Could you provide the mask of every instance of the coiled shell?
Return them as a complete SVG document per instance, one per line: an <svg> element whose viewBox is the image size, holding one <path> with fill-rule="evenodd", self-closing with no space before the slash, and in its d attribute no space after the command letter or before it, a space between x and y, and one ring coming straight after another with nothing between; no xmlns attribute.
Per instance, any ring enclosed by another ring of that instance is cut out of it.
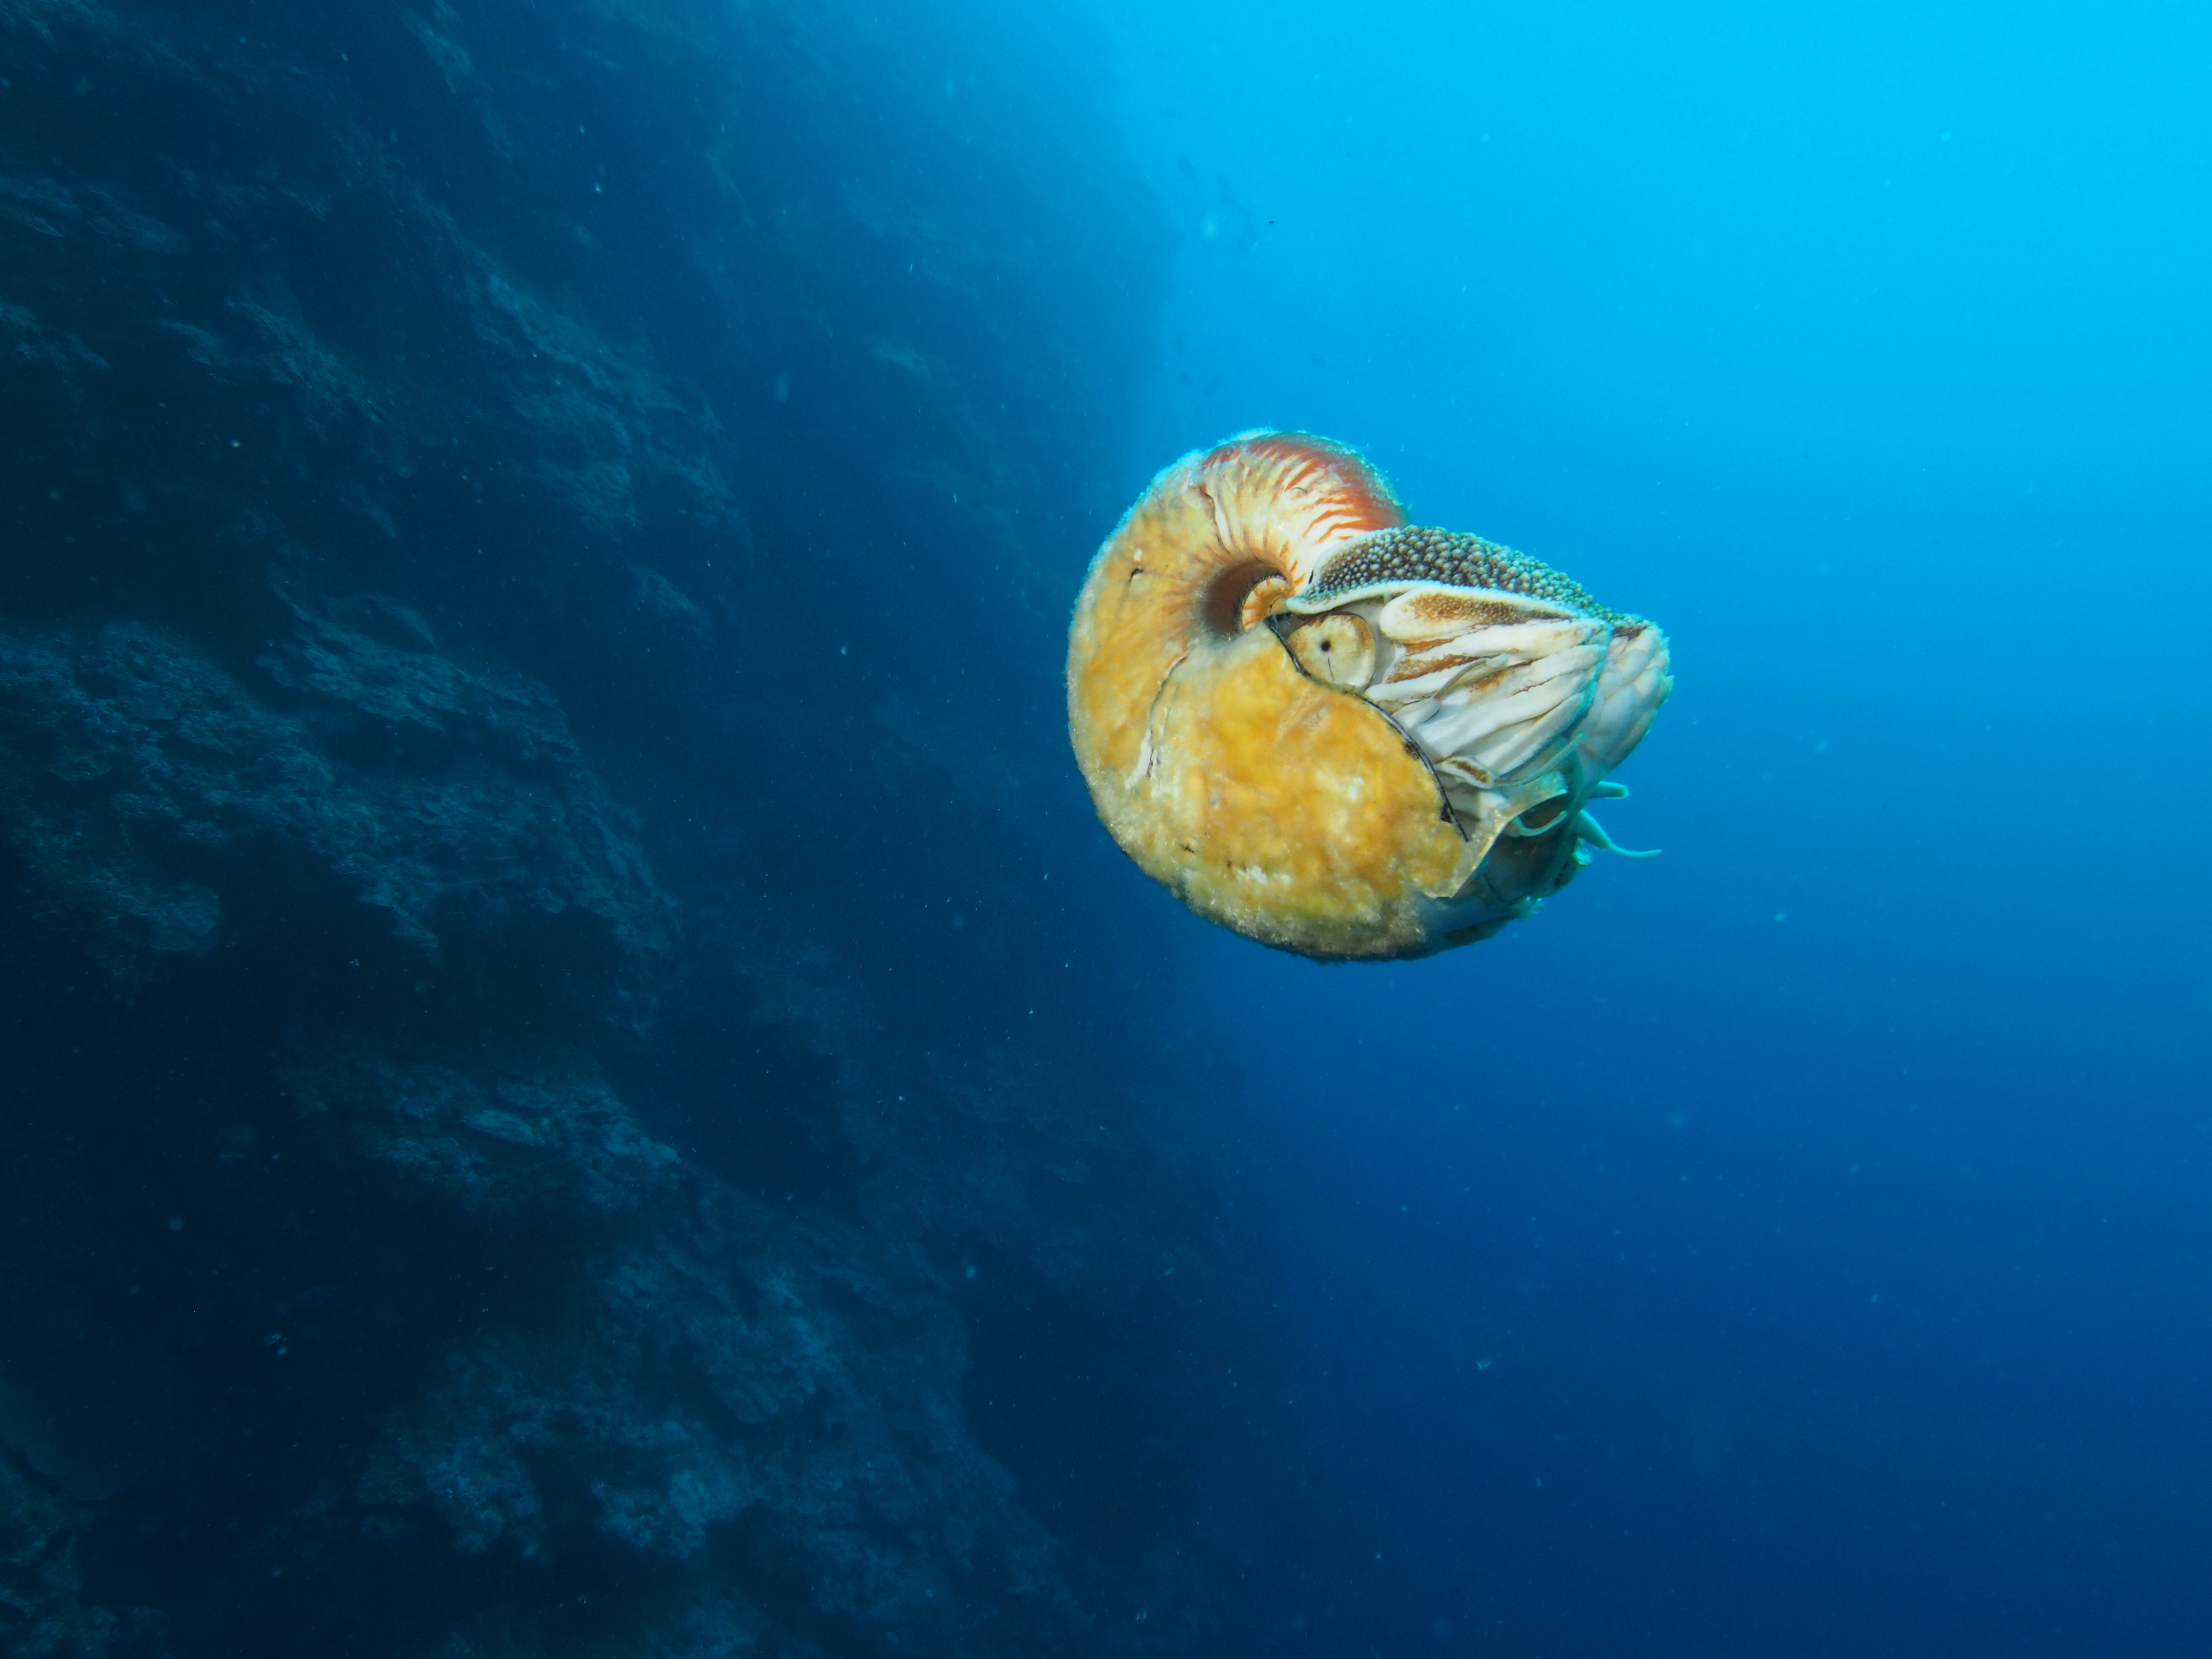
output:
<svg viewBox="0 0 2212 1659"><path fill-rule="evenodd" d="M1305 434L1254 433L1185 459L1159 475L1098 552L1074 609L1067 671L1071 740L1103 823L1133 860L1202 915L1268 945L1326 959L1418 956L1484 938L1565 884L1584 860L1583 844L1612 848L1584 805L1641 738L1671 685L1665 637L1650 624L1603 610L1576 585L1534 561L1475 538L1412 526L1385 482L1352 450Z"/></svg>

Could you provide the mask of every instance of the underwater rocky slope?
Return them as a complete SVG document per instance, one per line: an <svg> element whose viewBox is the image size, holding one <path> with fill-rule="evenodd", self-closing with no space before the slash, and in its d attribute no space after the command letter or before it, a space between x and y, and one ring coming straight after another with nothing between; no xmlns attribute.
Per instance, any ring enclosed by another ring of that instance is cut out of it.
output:
<svg viewBox="0 0 2212 1659"><path fill-rule="evenodd" d="M1231 1651L1247 1637L1249 1521L1270 1436L1241 1150L1192 1066L1146 1060L1147 921L1110 915L1081 874L1108 859L1060 745L1057 667L1067 594L1115 508L1111 453L1164 270L1164 236L1089 88L1053 81L1051 42L793 0L490 0L413 7L4 0L0 27L0 1651L40 1655L823 1655Z"/></svg>

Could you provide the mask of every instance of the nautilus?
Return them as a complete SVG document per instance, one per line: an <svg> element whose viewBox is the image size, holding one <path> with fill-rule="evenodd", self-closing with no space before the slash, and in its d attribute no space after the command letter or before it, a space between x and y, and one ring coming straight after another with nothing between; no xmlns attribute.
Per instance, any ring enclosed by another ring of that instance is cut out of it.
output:
<svg viewBox="0 0 2212 1659"><path fill-rule="evenodd" d="M1485 939L1564 887L1596 850L1620 852L1589 807L1627 793L1607 777L1639 743L1672 687L1668 641L1656 626L1601 605L1577 584L1533 558L1474 536L1412 525L1384 478L1352 449L1306 434L1261 432L1186 457L1157 477L1097 552L1075 605L1066 665L1070 734L1103 823L1138 865L1204 916L1266 944L1320 959L1415 957Z"/></svg>

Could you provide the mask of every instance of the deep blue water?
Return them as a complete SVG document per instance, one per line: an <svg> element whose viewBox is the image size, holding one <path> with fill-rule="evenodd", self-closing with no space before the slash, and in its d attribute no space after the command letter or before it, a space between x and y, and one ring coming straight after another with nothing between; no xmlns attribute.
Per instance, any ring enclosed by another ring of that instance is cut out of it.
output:
<svg viewBox="0 0 2212 1659"><path fill-rule="evenodd" d="M945 1656L2193 1656L2212 1650L2212 881L2205 866L2212 576L2212 18L2185 7L1318 6L1307 0L459 0L421 9L235 0L0 5L0 1650L131 1659ZM1098 828L1067 749L1060 678L1068 609L1098 538L1176 455L1252 426L1302 427L1362 447L1425 522L1522 547L1670 634L1678 684L1605 819L1647 862L1601 860L1530 921L1427 962L1321 968L1213 930L1143 878Z"/></svg>
<svg viewBox="0 0 2212 1659"><path fill-rule="evenodd" d="M1315 968L1185 924L1170 962L1189 1037L1235 1048L1249 1115L1280 1148L1279 1240L1305 1468L1298 1595L1315 1651L1340 1654L2197 1654L2212 1642L2212 1100L2206 823L2212 251L2212 22L2171 6L1447 6L1399 1L1368 9L1229 3L1117 9L1120 89L1132 138L1185 236L1133 479L1182 449L1250 425L1301 425L1358 444L1390 474L1415 516L1526 547L1670 631L1679 680L1607 827L1663 859L1599 865L1531 923L1448 957L1389 968Z"/></svg>

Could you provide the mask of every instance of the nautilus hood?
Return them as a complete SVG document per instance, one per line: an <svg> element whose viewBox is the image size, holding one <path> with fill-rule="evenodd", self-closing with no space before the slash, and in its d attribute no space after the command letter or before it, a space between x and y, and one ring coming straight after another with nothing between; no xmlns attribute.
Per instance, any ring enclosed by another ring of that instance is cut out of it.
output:
<svg viewBox="0 0 2212 1659"><path fill-rule="evenodd" d="M1590 799L1626 793L1605 778L1638 744L1672 686L1666 638L1649 622L1606 609L1573 581L1526 556L1472 536L1410 525L1388 483L1352 450L1306 434L1252 433L1179 461L1155 480L1097 555L1074 610L1067 672L1071 738L1101 818L1125 852L1200 914L1264 943L1322 959L1420 956L1486 937L1567 884L1595 848L1620 852L1586 809Z"/></svg>

